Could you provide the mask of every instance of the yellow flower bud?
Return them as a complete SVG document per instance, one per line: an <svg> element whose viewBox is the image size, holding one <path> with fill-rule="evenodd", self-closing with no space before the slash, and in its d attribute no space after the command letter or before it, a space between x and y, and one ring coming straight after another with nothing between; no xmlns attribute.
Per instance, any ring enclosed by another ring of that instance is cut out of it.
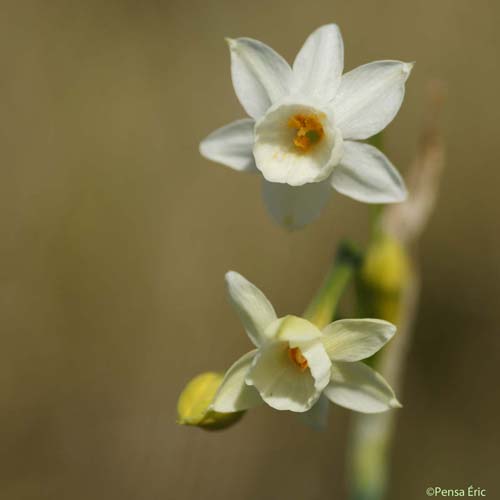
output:
<svg viewBox="0 0 500 500"><path fill-rule="evenodd" d="M384 234L379 236L376 240L369 248L364 261L361 272L361 276L365 284L384 293L391 294L397 294L401 291L408 281L410 273L410 263L405 249L398 240L388 235Z"/></svg>
<svg viewBox="0 0 500 500"><path fill-rule="evenodd" d="M402 292L409 283L411 275L411 262L406 250L398 240L388 234L380 234L368 249L360 273L360 298L364 304L364 314L384 319L393 323L399 324L401 309Z"/></svg>
<svg viewBox="0 0 500 500"><path fill-rule="evenodd" d="M242 416L244 412L225 413L221 413L211 410L210 406L217 391L223 379L223 374L212 372L205 372L195 377L186 385L179 398L177 407L178 413L177 424L195 426L208 430L215 430L227 428L237 422Z"/></svg>

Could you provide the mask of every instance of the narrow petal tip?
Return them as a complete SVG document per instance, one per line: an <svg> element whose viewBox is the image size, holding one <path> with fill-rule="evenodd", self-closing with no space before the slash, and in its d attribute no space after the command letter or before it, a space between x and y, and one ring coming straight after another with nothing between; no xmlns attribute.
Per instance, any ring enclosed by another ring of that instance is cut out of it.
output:
<svg viewBox="0 0 500 500"><path fill-rule="evenodd" d="M241 277L241 275L235 271L231 270L230 270L226 272L225 277L225 281L229 283L230 282L235 280Z"/></svg>
<svg viewBox="0 0 500 500"><path fill-rule="evenodd" d="M403 408L403 405L395 398L391 400L390 403L389 402L391 408L398 409Z"/></svg>
<svg viewBox="0 0 500 500"><path fill-rule="evenodd" d="M235 48L235 47L237 43L235 39L229 37L225 37L224 39L231 51L232 50Z"/></svg>
<svg viewBox="0 0 500 500"><path fill-rule="evenodd" d="M199 152L204 158L209 159L207 155L207 144L205 139L201 140L203 141L200 141L198 149L199 149Z"/></svg>
<svg viewBox="0 0 500 500"><path fill-rule="evenodd" d="M403 71L406 75L408 77L413 69L413 68L416 63L415 61L411 61L413 62L404 63L403 66Z"/></svg>
<svg viewBox="0 0 500 500"><path fill-rule="evenodd" d="M408 196L408 192L406 186L403 184L400 189L399 197L396 200L396 202L403 202L407 200Z"/></svg>
<svg viewBox="0 0 500 500"><path fill-rule="evenodd" d="M405 183L403 178L399 175L400 184L393 186L392 195L386 201L386 203L401 203L406 201L408 197L408 191Z"/></svg>

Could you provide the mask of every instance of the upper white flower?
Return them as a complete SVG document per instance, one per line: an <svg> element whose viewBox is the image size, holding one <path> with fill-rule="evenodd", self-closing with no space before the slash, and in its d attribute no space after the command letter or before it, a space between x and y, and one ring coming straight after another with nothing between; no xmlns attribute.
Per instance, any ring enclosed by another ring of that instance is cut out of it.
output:
<svg viewBox="0 0 500 500"><path fill-rule="evenodd" d="M396 61L377 61L359 67L343 75L343 41L338 27L334 23L319 28L310 35L299 52L292 67L275 51L261 42L248 38L229 39L232 78L235 91L241 104L250 117L230 123L209 135L200 145L201 155L239 171L260 171L264 177L264 198L271 215L280 223L291 228L303 226L317 216L329 197L329 187L360 201L371 203L401 202L407 195L402 178L384 154L372 146L354 141L367 139L385 128L398 112L404 96L405 84L413 64Z"/></svg>
<svg viewBox="0 0 500 500"><path fill-rule="evenodd" d="M386 321L371 319L342 320L331 323L321 331L314 325L305 319L294 316L278 318L273 307L262 292L238 273L228 272L226 278L230 299L237 312L250 339L256 347L236 361L227 372L213 402L213 410L220 412L233 412L247 409L264 401L274 409L301 412L309 411L323 393L331 401L347 408L366 413L376 413L400 406L391 388L382 376L360 361L375 353L394 335L396 328Z"/></svg>

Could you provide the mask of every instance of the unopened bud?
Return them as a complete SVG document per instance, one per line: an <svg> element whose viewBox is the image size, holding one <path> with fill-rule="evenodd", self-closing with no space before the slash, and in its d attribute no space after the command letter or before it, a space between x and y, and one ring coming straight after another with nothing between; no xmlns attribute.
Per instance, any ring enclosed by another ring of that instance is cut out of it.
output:
<svg viewBox="0 0 500 500"><path fill-rule="evenodd" d="M227 428L237 422L242 416L244 412L224 413L214 412L211 407L214 397L223 379L223 374L212 372L205 372L195 377L186 385L179 398L177 407L178 413L177 424L195 426L208 430L215 430Z"/></svg>
<svg viewBox="0 0 500 500"><path fill-rule="evenodd" d="M364 303L364 314L383 319L399 325L403 293L411 278L411 263L405 247L395 238L386 234L381 234L368 248L360 273L360 288L362 299Z"/></svg>
<svg viewBox="0 0 500 500"><path fill-rule="evenodd" d="M410 265L406 250L398 240L388 235L380 235L374 243L369 248L364 261L361 272L361 276L365 284L384 293L391 294L398 294L407 283L410 273Z"/></svg>

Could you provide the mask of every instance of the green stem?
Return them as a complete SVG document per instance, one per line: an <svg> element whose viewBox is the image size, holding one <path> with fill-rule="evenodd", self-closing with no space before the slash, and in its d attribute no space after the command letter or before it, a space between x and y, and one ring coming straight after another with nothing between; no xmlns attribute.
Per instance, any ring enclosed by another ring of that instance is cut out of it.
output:
<svg viewBox="0 0 500 500"><path fill-rule="evenodd" d="M348 471L350 487L350 500L382 500L386 494L389 468L388 458L394 422L394 414L378 414L376 415L356 415L352 424L348 454Z"/></svg>
<svg viewBox="0 0 500 500"><path fill-rule="evenodd" d="M347 286L355 274L361 262L361 256L359 251L349 242L341 242L339 246L333 263L323 283L304 313L304 317L313 323L319 328L323 328L333 320L340 300Z"/></svg>
<svg viewBox="0 0 500 500"><path fill-rule="evenodd" d="M397 394L401 385L402 372L418 295L418 284L407 251L400 242L380 233L379 238L373 240L367 250L363 271L357 278L357 297L362 315L387 320L397 325L398 333L391 343L369 360L369 364L386 378ZM386 496L390 470L390 452L397 412L391 411L375 415L358 414L354 416L350 433L347 462L349 485L349 500L383 500Z"/></svg>

